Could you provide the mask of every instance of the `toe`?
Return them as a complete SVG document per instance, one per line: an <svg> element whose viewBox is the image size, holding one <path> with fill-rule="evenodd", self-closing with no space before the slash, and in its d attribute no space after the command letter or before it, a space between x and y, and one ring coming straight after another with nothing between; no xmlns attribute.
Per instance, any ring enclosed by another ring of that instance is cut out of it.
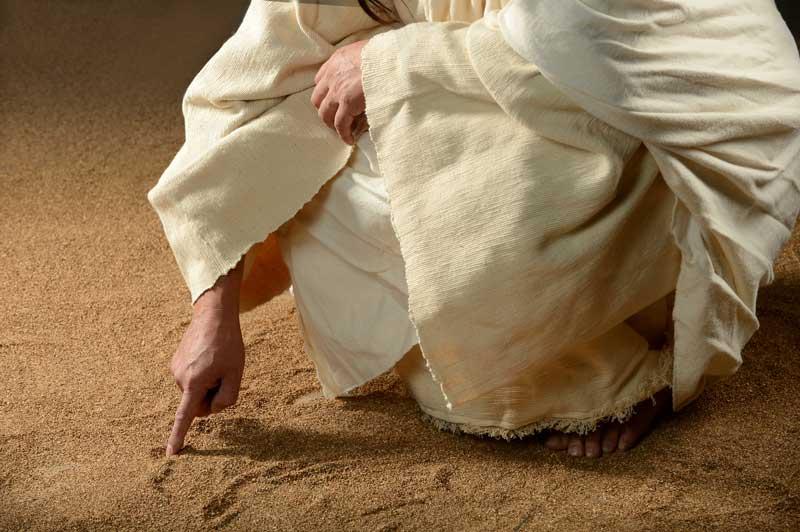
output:
<svg viewBox="0 0 800 532"><path fill-rule="evenodd" d="M575 435L569 436L568 454L575 457L584 455L584 442L583 437Z"/></svg>
<svg viewBox="0 0 800 532"><path fill-rule="evenodd" d="M619 439L618 448L623 451L631 449L637 442L641 433L640 429L636 425L630 422L623 426Z"/></svg>
<svg viewBox="0 0 800 532"><path fill-rule="evenodd" d="M568 438L564 433L555 432L550 434L545 441L545 446L552 450L558 450L562 451L567 449L568 443Z"/></svg>
<svg viewBox="0 0 800 532"><path fill-rule="evenodd" d="M606 427L602 442L602 451L607 454L612 453L617 449L617 447L620 435L620 426L615 423Z"/></svg>
<svg viewBox="0 0 800 532"><path fill-rule="evenodd" d="M601 442L604 432L602 428L598 428L587 435L584 442L586 456L589 457L596 458L602 456Z"/></svg>
<svg viewBox="0 0 800 532"><path fill-rule="evenodd" d="M651 426L655 418L655 410L651 402L648 399L647 402L640 403L637 407L637 412L630 420L623 424L620 433L618 445L619 449L625 451L634 447Z"/></svg>

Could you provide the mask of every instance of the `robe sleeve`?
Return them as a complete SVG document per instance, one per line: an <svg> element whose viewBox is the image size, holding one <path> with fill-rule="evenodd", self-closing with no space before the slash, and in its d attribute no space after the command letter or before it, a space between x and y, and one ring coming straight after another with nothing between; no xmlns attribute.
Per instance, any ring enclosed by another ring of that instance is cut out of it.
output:
<svg viewBox="0 0 800 532"><path fill-rule="evenodd" d="M683 255L673 314L675 324L673 385L674 407L679 409L698 395L706 382L734 373L742 362L741 350L757 328L756 301L759 286L773 281L773 262L790 236L800 208L800 65L796 45L772 0L723 0L685 1L627 0L612 2L599 0L514 0L499 13L499 23L506 40L522 56L537 66L543 75L585 110L607 123L643 141L655 159L664 178L679 200L674 210L672 234Z"/></svg>
<svg viewBox="0 0 800 532"><path fill-rule="evenodd" d="M184 96L185 142L147 197L158 214L193 301L238 263L241 258L296 213L346 162L353 150L320 120L310 100L317 69L338 47L390 28L380 27L357 6L347 7L302 1L277 2L252 1L239 28L195 77ZM281 270L276 242L270 238L267 252L273 275L246 275L244 286L252 287L251 278L265 279L275 286L261 286L261 302L288 287L288 274ZM251 294L245 294L245 308L258 303Z"/></svg>

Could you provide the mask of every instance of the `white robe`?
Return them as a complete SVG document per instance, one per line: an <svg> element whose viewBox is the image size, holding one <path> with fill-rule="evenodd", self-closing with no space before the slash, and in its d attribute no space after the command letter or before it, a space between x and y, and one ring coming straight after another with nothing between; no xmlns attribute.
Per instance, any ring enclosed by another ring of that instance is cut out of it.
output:
<svg viewBox="0 0 800 532"><path fill-rule="evenodd" d="M586 433L604 419L625 420L633 411L632 406L670 384L672 358L669 349L649 349L646 336L657 338L667 327L669 317L666 298L593 340L562 350L553 360L533 365L473 399L449 409L421 354L418 337L408 314L405 264L392 225L385 178L378 173L376 152L368 135L361 135L349 164L325 185L301 210L278 230L280 248L292 277L292 290L298 312L305 349L313 361L325 397L346 396L352 390L394 367L423 411L441 429L507 438L522 437L549 428ZM677 272L677 256L668 282L675 284ZM668 226L669 209L662 213L664 226Z"/></svg>
<svg viewBox="0 0 800 532"><path fill-rule="evenodd" d="M391 205L390 217L405 267L409 318L416 330L424 360L447 408L470 404L522 375L550 375L552 397L568 389L570 374L558 363L566 349L596 340L678 287L673 382L674 404L681 407L701 390L704 378L732 373L739 362L741 348L754 329L756 284L771 279L771 264L798 214L798 56L770 1L757 13L739 1L710 10L687 9L688 2L642 0L613 3L614 14L602 14L602 2L514 1L501 11L504 2L425 0L397 2L405 27L378 27L356 8L295 2L253 2L240 28L198 75L184 98L187 140L150 195L194 300L246 254L246 275L242 290L244 309L262 303L289 286L289 275L277 251L276 230L295 215L346 163L354 151L322 124L309 100L315 71L337 46L371 36L361 55L370 134ZM720 51L746 49L741 58L722 55L716 63L695 41L659 37L682 28ZM634 398L620 392L572 414L578 418L613 410L618 400ZM646 57L660 57L658 84L647 61L619 60L643 42ZM620 389L641 390L655 371L631 372ZM637 16L667 16L651 24L620 24L626 11ZM727 72L732 60L746 67L738 79ZM570 9L585 16L569 28ZM602 75L618 76L620 84L604 83ZM705 88L704 92L684 92L675 87ZM684 20L669 13L675 12L697 14ZM619 48L605 47L619 33ZM544 69L529 59L540 53ZM770 29L777 36L756 40Z"/></svg>

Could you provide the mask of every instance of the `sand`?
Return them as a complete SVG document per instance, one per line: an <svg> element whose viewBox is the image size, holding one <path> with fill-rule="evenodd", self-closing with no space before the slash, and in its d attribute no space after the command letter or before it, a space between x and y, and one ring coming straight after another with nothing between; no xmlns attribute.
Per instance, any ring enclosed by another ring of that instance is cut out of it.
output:
<svg viewBox="0 0 800 532"><path fill-rule="evenodd" d="M189 448L172 460L162 454L179 396L167 365L191 314L188 295L146 194L183 140L179 98L192 76L237 24L243 1L77 1L7 0L0 2L0 359L0 529L37 530L135 529L324 530L546 530L557 529L662 530L666 529L785 530L800 527L800 233L778 261L776 282L762 291L758 302L761 328L745 351L743 369L662 426L633 451L593 461L550 452L535 440L507 443L441 433L424 424L398 378L387 374L348 400L320 400L313 367L304 354L294 304L288 292L243 318L248 360L239 405L227 413L196 422L188 437Z"/></svg>

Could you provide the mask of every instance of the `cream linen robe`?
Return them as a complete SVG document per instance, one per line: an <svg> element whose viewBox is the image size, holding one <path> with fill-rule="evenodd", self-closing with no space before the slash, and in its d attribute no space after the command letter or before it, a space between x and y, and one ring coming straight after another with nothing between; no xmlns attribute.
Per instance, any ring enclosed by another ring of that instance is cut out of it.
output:
<svg viewBox="0 0 800 532"><path fill-rule="evenodd" d="M756 300L759 286L773 281L773 262L790 236L800 208L800 62L795 41L772 0L713 0L691 1L659 0L514 0L498 14L498 23L508 43L522 56L536 65L543 76L595 117L643 141L678 199L671 231L683 255L674 308L675 345L674 406L683 406L701 391L706 381L733 374L742 362L741 349L758 327Z"/></svg>
<svg viewBox="0 0 800 532"><path fill-rule="evenodd" d="M314 362L325 397L347 396L350 390L394 367L428 419L441 429L507 438L522 437L548 428L587 433L602 419L624 420L631 414L633 405L669 385L671 357L668 349L649 351L646 337L661 341L669 321L668 306L664 299L588 342L568 346L554 356L541 359L532 354L532 364L523 371L509 376L503 384L449 410L419 351L417 334L408 316L408 293L405 278L405 264L392 226L386 179L378 173L377 156L369 135L360 136L353 158L286 224L277 231L282 255L291 273L292 288L306 351ZM651 192L638 197L666 206L647 213L654 219L659 219L660 233L647 234L649 239L668 240L671 201L668 187L654 174L639 178ZM670 291L676 282L679 259L674 249L664 258L660 285ZM637 200L617 203L615 216L637 219Z"/></svg>
<svg viewBox="0 0 800 532"><path fill-rule="evenodd" d="M530 368L537 361L556 360L566 346L595 339L664 295L664 257L675 253L671 239L661 238L663 218L647 214L677 206L672 195L658 190L656 161L635 136L600 121L569 99L505 40L493 11L502 5L479 2L406 2L410 9L397 9L406 22L429 21L386 32L354 9L333 6L259 1L252 4L240 28L193 81L184 100L187 141L150 195L194 300L247 253L243 301L246 308L267 300L289 286L288 273L277 251L274 232L344 166L352 151L321 123L309 101L315 71L337 45L380 33L363 51L367 114L392 203L392 220L406 265L410 313L427 363L450 406L467 403ZM755 138L787 125L765 118L752 133ZM711 248L711 255L723 266L738 258ZM746 166L752 155L744 144L736 162ZM708 354L676 353L675 363ZM675 390L697 390L690 381L673 383ZM691 50L685 49L680 61L691 60ZM676 377L687 373L675 366Z"/></svg>

